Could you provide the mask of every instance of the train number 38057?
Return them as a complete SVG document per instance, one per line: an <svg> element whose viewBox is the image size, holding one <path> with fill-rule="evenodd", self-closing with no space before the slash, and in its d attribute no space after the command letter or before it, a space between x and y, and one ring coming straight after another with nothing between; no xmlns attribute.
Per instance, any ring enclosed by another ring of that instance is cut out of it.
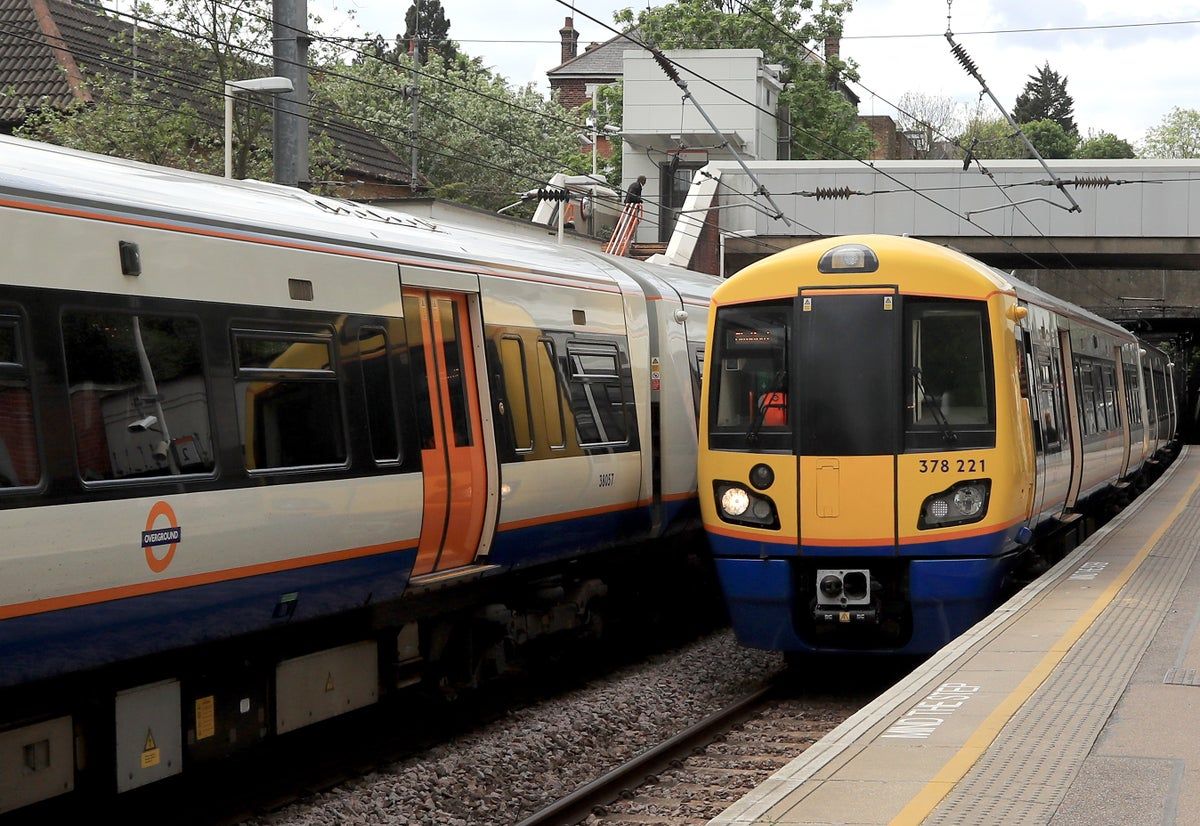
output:
<svg viewBox="0 0 1200 826"><path fill-rule="evenodd" d="M961 458L959 459L923 459L919 460L919 472L924 473L945 473L953 471L960 473L968 473L985 472L985 459Z"/></svg>

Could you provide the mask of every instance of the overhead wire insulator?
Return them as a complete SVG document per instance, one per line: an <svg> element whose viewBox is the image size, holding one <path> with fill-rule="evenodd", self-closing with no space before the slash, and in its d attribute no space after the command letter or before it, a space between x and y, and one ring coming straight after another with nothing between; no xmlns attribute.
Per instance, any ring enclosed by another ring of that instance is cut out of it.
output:
<svg viewBox="0 0 1200 826"><path fill-rule="evenodd" d="M570 194L567 190L558 188L546 187L538 188L537 196L539 201L552 201L561 202L569 200Z"/></svg>
<svg viewBox="0 0 1200 826"><path fill-rule="evenodd" d="M951 45L952 54L969 74L973 77L979 79L980 77L978 68L963 46L954 41L949 32L947 32L946 36Z"/></svg>
<svg viewBox="0 0 1200 826"><path fill-rule="evenodd" d="M668 58L657 48L647 46L650 50L653 57L656 62L667 76L671 80L678 85L682 82L677 70Z"/></svg>
<svg viewBox="0 0 1200 826"><path fill-rule="evenodd" d="M848 187L819 187L812 191L805 191L798 193L805 197L812 197L819 201L826 200L847 200L853 195L866 195L867 193L851 189Z"/></svg>
<svg viewBox="0 0 1200 826"><path fill-rule="evenodd" d="M1105 188L1122 182L1113 180L1107 176L1076 176L1068 182L1078 188Z"/></svg>

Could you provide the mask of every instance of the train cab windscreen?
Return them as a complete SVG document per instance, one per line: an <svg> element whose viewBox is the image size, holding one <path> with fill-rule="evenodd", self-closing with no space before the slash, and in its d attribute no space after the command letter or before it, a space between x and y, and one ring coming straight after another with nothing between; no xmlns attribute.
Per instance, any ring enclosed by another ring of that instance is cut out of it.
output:
<svg viewBox="0 0 1200 826"><path fill-rule="evenodd" d="M907 299L905 303L905 380L904 445L906 451L940 451L970 448L995 447L995 409L985 306L980 302L944 300Z"/></svg>
<svg viewBox="0 0 1200 826"><path fill-rule="evenodd" d="M709 421L710 447L715 449L761 451L790 451L792 447L788 400L790 328L793 305L788 301L728 307L720 310L716 323L712 361Z"/></svg>

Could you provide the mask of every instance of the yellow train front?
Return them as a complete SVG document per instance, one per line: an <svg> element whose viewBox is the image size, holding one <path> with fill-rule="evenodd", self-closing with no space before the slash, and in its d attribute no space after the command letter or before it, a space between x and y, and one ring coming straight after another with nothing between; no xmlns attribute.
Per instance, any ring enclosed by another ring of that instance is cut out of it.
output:
<svg viewBox="0 0 1200 826"><path fill-rule="evenodd" d="M810 243L756 263L735 275L714 293L703 386L699 488L703 515L736 634L745 645L784 651L883 651L908 654L932 652L990 612L1020 547L1028 541L1034 474L1031 423L1019 385L1016 325L1023 314L1013 289L992 269L956 252L912 239L884 236L857 236Z"/></svg>

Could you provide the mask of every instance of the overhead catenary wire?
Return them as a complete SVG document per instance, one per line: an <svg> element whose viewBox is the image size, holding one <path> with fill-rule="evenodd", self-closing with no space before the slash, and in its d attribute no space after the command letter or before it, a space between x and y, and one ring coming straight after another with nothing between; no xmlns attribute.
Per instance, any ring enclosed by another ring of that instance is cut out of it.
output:
<svg viewBox="0 0 1200 826"><path fill-rule="evenodd" d="M160 90L160 94L183 102L194 103L190 98L169 89L171 85L220 97L224 90L167 74L173 67L140 57L135 60L142 68L140 75L145 79L161 82L169 88ZM459 155L431 148L432 140L419 135L415 138L422 141L422 151L517 177L539 186L550 187L550 180L472 157ZM354 121L347 119L340 122L314 117L310 121L316 125L342 129L364 123L407 134L406 130L397 125L355 115ZM129 63L103 55L98 51L90 52L73 47L64 37L55 38L85 60L129 71ZM0 21L0 30L9 29L11 36L38 44L46 42L41 36L31 36L22 31L12 31L12 25ZM177 111L171 107L154 104L148 101L116 101L124 105L167 112ZM410 148L411 141L379 134L362 129L363 133L383 142ZM787 248L756 238L744 238L744 240L771 252L781 252ZM595 192L592 197L598 201L618 206L622 203L620 195L606 196ZM308 107L314 113L331 112L335 117L348 118L344 113L310 103ZM281 111L279 107L267 101L257 100L254 105L271 112ZM743 238L735 233L716 228L719 234L726 237ZM644 218L646 226L658 226L659 222ZM158 68L163 72L149 71L147 67ZM353 182L347 181L340 184L353 187ZM655 202L655 198L647 197L647 202ZM235 44L220 43L238 48Z"/></svg>
<svg viewBox="0 0 1200 826"><path fill-rule="evenodd" d="M1014 252L1031 261L1038 269L1050 269L1046 265L1036 259L1029 253L1020 249L1009 240L995 233L946 205L918 191L884 170L877 168L874 163L858 158L808 130L793 125L793 127L815 142L849 159L864 165L928 201L941 209L974 226L1010 247ZM676 67L724 92L734 98L769 116L778 119L778 115L711 80L671 58L665 58ZM576 7L576 12L597 24L623 37L641 48L650 50L647 45L625 32L620 31ZM556 0L560 5L569 6L567 0Z"/></svg>
<svg viewBox="0 0 1200 826"><path fill-rule="evenodd" d="M1078 269L1072 260L1061 251L1057 246L1013 199L1007 193L991 171L984 166L972 153L974 146L969 150L962 147L958 140L945 134L940 128L922 119L880 95L856 78L847 77L834 65L833 68L844 82L852 83L877 99L882 101L910 119L915 123L925 127L963 152L965 156L964 169L973 161L982 174L986 176L991 184L997 186L1009 203L1034 231L1047 240L1056 253L1074 269ZM778 31L810 55L828 65L828 62L824 59L793 33L774 20L763 15L743 0L735 0L743 10L752 14ZM1093 281L1094 285L1107 293ZM814 193L813 197L821 198ZM968 213L966 219L971 220Z"/></svg>

